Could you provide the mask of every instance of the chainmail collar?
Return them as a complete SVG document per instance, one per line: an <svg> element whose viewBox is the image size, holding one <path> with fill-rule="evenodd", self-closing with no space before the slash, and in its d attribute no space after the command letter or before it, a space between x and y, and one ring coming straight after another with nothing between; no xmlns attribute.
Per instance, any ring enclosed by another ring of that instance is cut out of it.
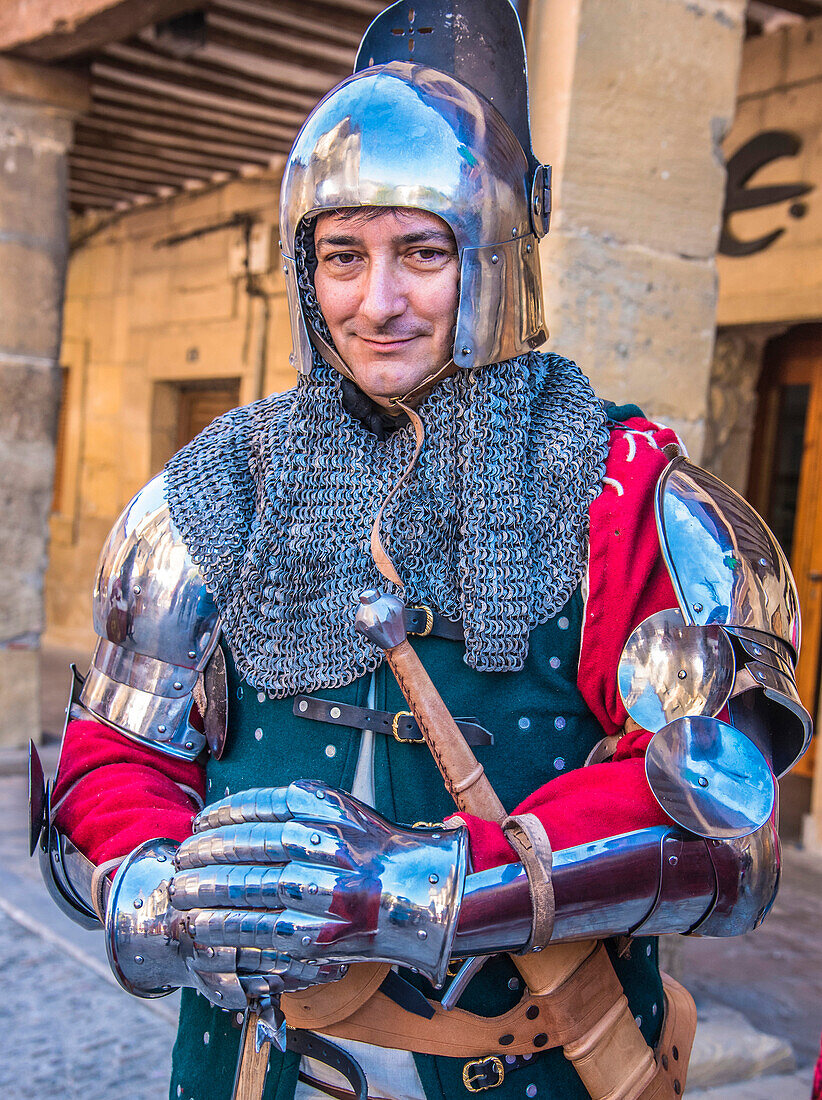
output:
<svg viewBox="0 0 822 1100"><path fill-rule="evenodd" d="M413 454L414 438L409 425L380 440L344 408L341 375L317 357L313 371L292 390L232 411L219 418L168 463L165 473L170 513L219 608L225 636L241 674L256 688L277 697L340 686L379 666L384 654L352 629L359 593L367 587L386 587L370 556L369 535L375 513ZM464 625L466 663L480 671L515 671L524 666L530 629L556 615L581 581L587 555L588 507L600 491L609 437L602 405L577 367L561 357L534 353L472 372L460 372L439 384L418 408L426 427L426 444L413 477L385 512L383 541L405 583L404 597L409 604L423 604Z"/></svg>

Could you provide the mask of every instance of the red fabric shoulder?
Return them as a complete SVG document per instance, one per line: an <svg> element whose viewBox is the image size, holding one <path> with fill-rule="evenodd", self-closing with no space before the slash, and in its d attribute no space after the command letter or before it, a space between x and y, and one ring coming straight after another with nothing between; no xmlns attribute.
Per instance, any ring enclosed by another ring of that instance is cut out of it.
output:
<svg viewBox="0 0 822 1100"><path fill-rule="evenodd" d="M202 798L205 792L204 770L199 764L176 759L134 742L96 721L76 720L69 723L63 745L52 803L58 804L57 825L95 865L125 855L146 840L159 836L180 841L190 835L192 819L198 808L196 801L178 785L190 787Z"/></svg>
<svg viewBox="0 0 822 1100"><path fill-rule="evenodd" d="M625 642L636 626L651 613L678 605L661 555L654 514L654 496L658 478L668 461L662 451L667 444L681 445L676 433L639 416L612 427L603 490L590 507L590 530L588 591L577 682L586 702L608 735L621 729L627 716L617 689L617 666Z"/></svg>

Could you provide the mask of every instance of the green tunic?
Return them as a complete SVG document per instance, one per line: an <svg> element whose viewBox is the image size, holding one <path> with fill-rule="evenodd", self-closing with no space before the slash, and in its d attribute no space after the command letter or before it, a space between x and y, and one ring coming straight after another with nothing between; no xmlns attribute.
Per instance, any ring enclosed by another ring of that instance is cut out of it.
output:
<svg viewBox="0 0 822 1100"><path fill-rule="evenodd" d="M411 641L454 716L474 717L495 735L495 744L474 750L502 801L510 809L543 784L567 770L580 768L603 732L575 683L584 608L578 590L556 617L531 632L529 656L522 671L514 673L480 673L464 664L462 643L430 637ZM207 801L258 786L284 786L298 778L320 779L333 786L351 789L359 751L360 731L294 716L292 699L274 700L240 680L229 656L230 735L222 760L209 759L207 774ZM218 1009L192 990L184 990L170 1095L191 1100L227 1100L231 1095L240 1035L235 1014ZM391 737L377 735L374 756L376 810L401 824L440 820L455 810L425 744L399 743ZM655 938L634 939L627 957L610 956L647 1042L656 1043L662 1020L663 1000ZM510 1073L492 1094L500 1100L525 1097L527 1087L534 1084L539 1100L586 1100L588 1094L559 1049L538 1052L529 1064ZM522 995L517 973L507 956L500 956L487 963L460 1000L460 1007L485 1015L496 1015L510 1009ZM470 1095L461 1078L465 1059L414 1055L427 1098L438 1100ZM264 1100L291 1100L297 1083L298 1056L272 1051ZM377 709L391 711L407 709L390 671L384 663L375 674ZM369 677L363 677L344 687L315 693L320 698L366 707ZM436 995L425 979L403 972L430 996Z"/></svg>

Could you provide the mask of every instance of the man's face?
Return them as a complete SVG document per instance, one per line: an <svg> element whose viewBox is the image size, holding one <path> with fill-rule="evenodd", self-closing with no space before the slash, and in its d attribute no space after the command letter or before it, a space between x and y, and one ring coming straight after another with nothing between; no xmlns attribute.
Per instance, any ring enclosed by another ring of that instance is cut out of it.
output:
<svg viewBox="0 0 822 1100"><path fill-rule="evenodd" d="M391 398L404 396L449 362L452 355L459 287L459 259L454 237L446 223L434 214L408 209L386 208L375 215L372 211L345 216L332 212L319 215L315 227L315 244L318 263L314 279L317 299L337 349L359 386L380 404L388 408Z"/></svg>

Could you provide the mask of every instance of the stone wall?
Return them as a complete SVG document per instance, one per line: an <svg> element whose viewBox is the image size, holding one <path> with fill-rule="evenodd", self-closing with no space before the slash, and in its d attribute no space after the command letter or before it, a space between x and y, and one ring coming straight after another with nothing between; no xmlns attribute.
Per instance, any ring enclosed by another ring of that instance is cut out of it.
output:
<svg viewBox="0 0 822 1100"><path fill-rule="evenodd" d="M60 510L51 517L51 556L46 588L47 643L82 650L93 646L89 604L95 567L101 545L122 507L177 448L164 401L170 384L232 378L240 381L240 403L293 384L295 375L287 360L291 350L284 285L280 271L276 237L278 178L273 176L233 183L129 213L94 232L93 223L76 224L66 292L61 363L68 373L58 500ZM258 376L265 308L263 298L248 295L242 269L245 247L243 226L216 229L238 213L257 219L256 241L272 234L271 260L275 272L254 278L256 289L270 296L262 387ZM176 243L161 243L191 233L202 233Z"/></svg>
<svg viewBox="0 0 822 1100"><path fill-rule="evenodd" d="M529 40L535 149L555 165L557 185L553 227L542 248L551 346L579 362L602 395L619 402L632 401L681 432L692 455L698 460L703 450L717 294L715 257L725 180L720 144L733 116L745 10L743 0L544 0L531 4Z"/></svg>

